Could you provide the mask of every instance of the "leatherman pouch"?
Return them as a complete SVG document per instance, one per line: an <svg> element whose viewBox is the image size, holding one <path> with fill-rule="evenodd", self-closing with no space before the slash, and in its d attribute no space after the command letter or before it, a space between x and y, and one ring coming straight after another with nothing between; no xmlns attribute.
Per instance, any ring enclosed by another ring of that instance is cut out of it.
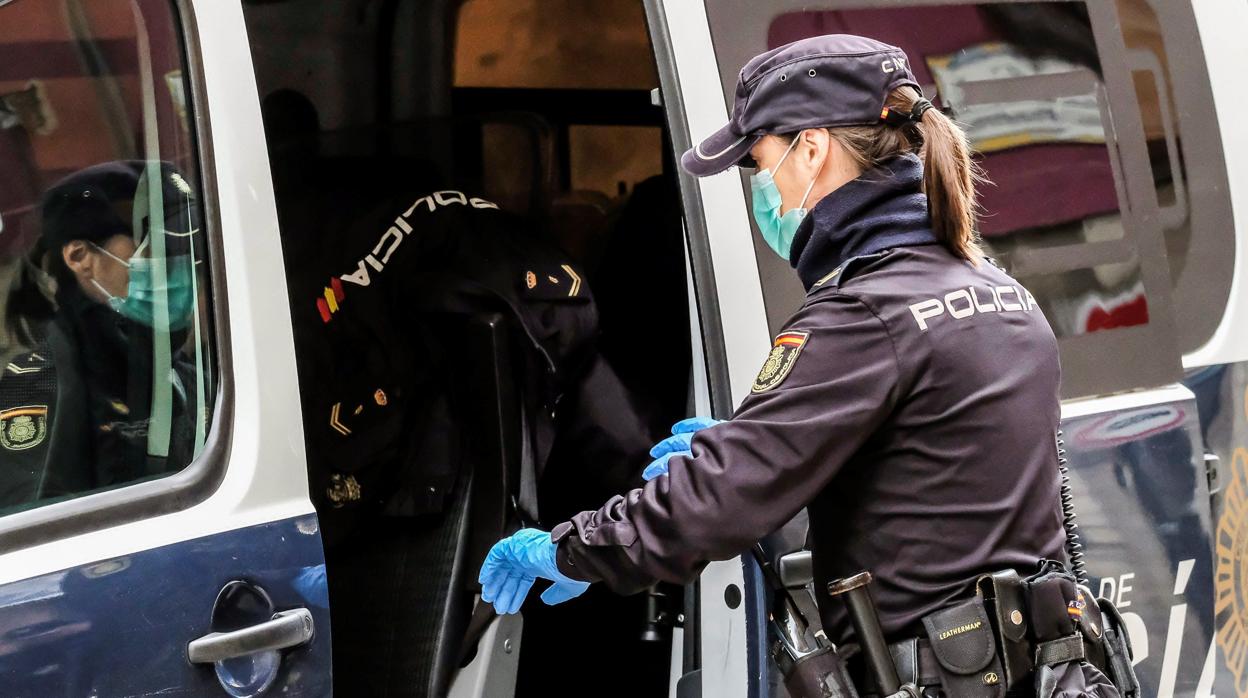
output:
<svg viewBox="0 0 1248 698"><path fill-rule="evenodd" d="M962 698L997 698L1005 695L1005 684L1002 678L1003 672L992 625L982 598L978 597L926 616L923 621L933 652L941 670L943 686L947 695Z"/></svg>
<svg viewBox="0 0 1248 698"><path fill-rule="evenodd" d="M997 631L998 652L1004 669L1004 679L1008 690L1027 685L1031 681L1032 665L1031 648L1028 638L1029 625L1024 602L1021 579L1013 569L979 577L977 587Z"/></svg>
<svg viewBox="0 0 1248 698"><path fill-rule="evenodd" d="M845 664L834 648L825 647L792 663L782 667L785 687L791 698L858 698L858 694L851 681Z"/></svg>
<svg viewBox="0 0 1248 698"><path fill-rule="evenodd" d="M1102 615L1102 646L1106 656L1105 672L1111 681L1118 689L1124 698L1138 698L1141 694L1141 688L1133 669L1133 649L1121 615L1111 601L1101 597L1096 603Z"/></svg>

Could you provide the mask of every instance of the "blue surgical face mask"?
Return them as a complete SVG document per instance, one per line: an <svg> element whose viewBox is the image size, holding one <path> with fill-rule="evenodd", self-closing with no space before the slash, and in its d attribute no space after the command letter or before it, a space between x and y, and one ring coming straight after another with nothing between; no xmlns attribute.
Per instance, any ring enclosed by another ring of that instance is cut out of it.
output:
<svg viewBox="0 0 1248 698"><path fill-rule="evenodd" d="M770 169L763 169L750 178L752 193L752 212L761 234L771 249L784 259L789 260L794 239L798 228L808 212L804 207L817 178L818 172L812 179L798 207L790 210L781 215L782 198ZM794 139L774 169L778 171L801 137L800 132Z"/></svg>
<svg viewBox="0 0 1248 698"><path fill-rule="evenodd" d="M97 245L95 249L129 269L129 275L127 295L123 297L114 296L94 279L89 280L106 296L109 307L121 315L149 327L153 327L155 323L155 309L159 299L167 301L169 325L170 329L176 330L184 328L188 324L195 302L193 287L193 271L190 257L186 255L168 257L165 262L166 268L165 281L163 291L155 278L152 259L140 255L146 240L129 261L123 260Z"/></svg>

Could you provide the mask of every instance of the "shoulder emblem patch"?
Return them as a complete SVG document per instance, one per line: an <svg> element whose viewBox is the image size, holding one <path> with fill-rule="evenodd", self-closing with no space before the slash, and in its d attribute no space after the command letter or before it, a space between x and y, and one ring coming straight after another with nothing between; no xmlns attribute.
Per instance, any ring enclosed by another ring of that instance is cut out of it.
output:
<svg viewBox="0 0 1248 698"><path fill-rule="evenodd" d="M523 287L519 290L525 298L543 301L584 301L588 296L582 296L582 278L571 265L565 263L557 266L551 265L541 266L525 271L523 278Z"/></svg>
<svg viewBox="0 0 1248 698"><path fill-rule="evenodd" d="M23 450L35 447L43 442L47 433L47 415L48 409L46 405L36 405L14 408L0 412L0 445L9 450Z"/></svg>
<svg viewBox="0 0 1248 698"><path fill-rule="evenodd" d="M780 334L776 337L772 350L755 380L752 389L752 393L760 393L771 389L783 382L789 374L809 336L807 332L791 331Z"/></svg>

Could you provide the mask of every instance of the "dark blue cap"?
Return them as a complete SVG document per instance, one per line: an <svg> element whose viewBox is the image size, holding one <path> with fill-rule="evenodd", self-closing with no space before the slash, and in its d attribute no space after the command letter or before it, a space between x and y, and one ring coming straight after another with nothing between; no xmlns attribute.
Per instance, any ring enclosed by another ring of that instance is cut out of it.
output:
<svg viewBox="0 0 1248 698"><path fill-rule="evenodd" d="M750 150L763 135L793 133L804 129L880 123L887 95L898 86L909 85L922 92L909 67L909 62L902 49L861 36L838 34L811 37L776 48L753 58L740 71L729 123L686 152L681 161L685 170L697 176L707 176L721 172L748 159Z"/></svg>
<svg viewBox="0 0 1248 698"><path fill-rule="evenodd" d="M133 201L148 165L144 160L105 162L74 172L49 189L42 201L42 234L40 251L57 248L75 239L99 244L118 234L133 235L132 221L121 218L125 207L119 207L120 203ZM198 215L193 187L169 162L160 163L167 244L178 253L185 250L198 226Z"/></svg>

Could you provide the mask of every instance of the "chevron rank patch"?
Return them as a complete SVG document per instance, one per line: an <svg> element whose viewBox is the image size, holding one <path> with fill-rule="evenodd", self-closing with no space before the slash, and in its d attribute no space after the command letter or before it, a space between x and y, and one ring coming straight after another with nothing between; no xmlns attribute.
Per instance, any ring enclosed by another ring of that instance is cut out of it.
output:
<svg viewBox="0 0 1248 698"><path fill-rule="evenodd" d="M783 382L789 374L809 336L807 332L791 331L780 334L776 337L772 350L755 380L752 389L752 393L760 393L771 389Z"/></svg>
<svg viewBox="0 0 1248 698"><path fill-rule="evenodd" d="M524 298L543 301L565 302L569 301L582 302L587 301L589 296L582 291L582 279L577 270L568 264L551 265L525 270L520 292Z"/></svg>

